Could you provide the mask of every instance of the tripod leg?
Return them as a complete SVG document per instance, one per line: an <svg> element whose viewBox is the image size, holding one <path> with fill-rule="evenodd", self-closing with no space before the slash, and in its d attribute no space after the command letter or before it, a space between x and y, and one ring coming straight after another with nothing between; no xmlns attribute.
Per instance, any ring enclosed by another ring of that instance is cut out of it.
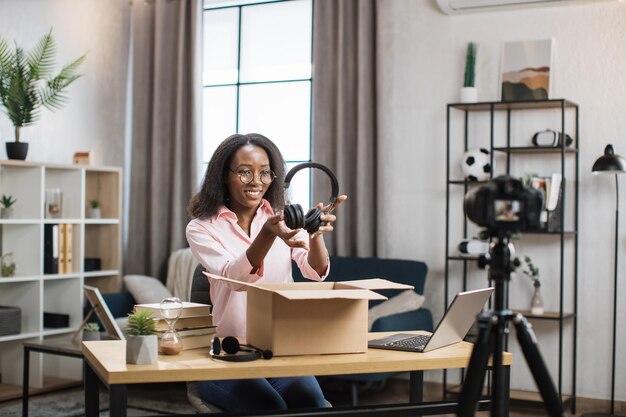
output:
<svg viewBox="0 0 626 417"><path fill-rule="evenodd" d="M492 360L492 378L493 378L491 390L492 402L492 407L491 416L508 416L508 394L509 386L507 382L508 380L505 373L506 370L502 364L503 360L503 353L507 329L507 321L505 317L494 315L492 319L493 320L492 327L496 329L492 336L493 351ZM495 318L499 319L495 323Z"/></svg>
<svg viewBox="0 0 626 417"><path fill-rule="evenodd" d="M473 416L482 390L488 360L492 345L492 316L488 313L482 313L478 316L477 325L479 331L477 339L474 345L460 397L457 412L457 416L462 417L469 417Z"/></svg>
<svg viewBox="0 0 626 417"><path fill-rule="evenodd" d="M539 390L549 415L553 417L564 417L565 415L563 407L555 387L549 374L546 366L539 351L535 335L529 323L521 314L517 314L512 322L515 324L517 337L527 363Z"/></svg>

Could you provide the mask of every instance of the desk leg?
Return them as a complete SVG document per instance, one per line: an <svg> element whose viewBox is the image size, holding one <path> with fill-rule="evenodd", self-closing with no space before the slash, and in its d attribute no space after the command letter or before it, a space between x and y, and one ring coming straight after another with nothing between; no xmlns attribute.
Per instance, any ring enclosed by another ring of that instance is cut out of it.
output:
<svg viewBox="0 0 626 417"><path fill-rule="evenodd" d="M109 397L110 413L110 417L127 417L127 387L124 383L124 385L109 385Z"/></svg>
<svg viewBox="0 0 626 417"><path fill-rule="evenodd" d="M99 380L97 375L88 362L84 362L84 378L85 412L85 417L99 417L100 414L99 409Z"/></svg>
<svg viewBox="0 0 626 417"><path fill-rule="evenodd" d="M423 403L423 371L410 371L410 386L409 399L410 403Z"/></svg>
<svg viewBox="0 0 626 417"><path fill-rule="evenodd" d="M23 363L23 385L22 408L22 417L28 417L28 412L29 390L29 366L30 352L30 348L24 346Z"/></svg>

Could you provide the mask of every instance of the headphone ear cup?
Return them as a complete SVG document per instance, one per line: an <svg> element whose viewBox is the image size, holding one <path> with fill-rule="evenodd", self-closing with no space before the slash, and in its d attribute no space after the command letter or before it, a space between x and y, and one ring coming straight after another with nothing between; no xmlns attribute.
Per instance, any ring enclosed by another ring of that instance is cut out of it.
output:
<svg viewBox="0 0 626 417"><path fill-rule="evenodd" d="M298 204L293 204L285 207L284 212L285 224L291 229L296 229L305 227L305 220L302 207Z"/></svg>
<svg viewBox="0 0 626 417"><path fill-rule="evenodd" d="M219 355L221 352L221 345L220 340L218 337L214 337L211 342L211 354L214 355Z"/></svg>
<svg viewBox="0 0 626 417"><path fill-rule="evenodd" d="M322 224L321 217L323 213L319 208L316 207L309 210L305 216L304 224L304 228L306 229L309 234L315 233L319 228Z"/></svg>
<svg viewBox="0 0 626 417"><path fill-rule="evenodd" d="M221 345L225 353L230 354L235 354L241 350L239 340L232 336L227 336L222 340Z"/></svg>

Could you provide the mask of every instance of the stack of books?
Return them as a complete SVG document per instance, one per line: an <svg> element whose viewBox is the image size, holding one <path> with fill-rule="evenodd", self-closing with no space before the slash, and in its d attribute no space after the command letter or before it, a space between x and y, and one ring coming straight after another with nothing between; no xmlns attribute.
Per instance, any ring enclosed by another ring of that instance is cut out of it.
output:
<svg viewBox="0 0 626 417"><path fill-rule="evenodd" d="M215 333L215 327L213 324L210 305L190 302L183 302L183 309L181 315L174 325L174 328L181 339L183 343L183 350L201 348L210 346ZM151 312L156 321L155 326L160 339L169 328L167 321L162 318L160 310L160 303L153 303L151 304L137 304L134 308L134 312L146 310Z"/></svg>

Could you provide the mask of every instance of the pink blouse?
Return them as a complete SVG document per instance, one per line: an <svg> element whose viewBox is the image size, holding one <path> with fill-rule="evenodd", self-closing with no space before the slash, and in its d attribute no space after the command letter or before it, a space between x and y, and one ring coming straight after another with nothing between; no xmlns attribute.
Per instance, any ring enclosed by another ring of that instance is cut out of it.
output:
<svg viewBox="0 0 626 417"><path fill-rule="evenodd" d="M248 282L282 283L293 282L291 259L295 260L304 277L317 281L324 281L330 270L329 266L324 276L320 276L308 263L308 251L300 248L290 248L280 238L276 238L257 273L251 273L253 268L246 255L246 251L269 217L274 214L269 202L263 199L251 224L250 237L237 223L237 215L223 205L214 217L206 219L194 219L187 225L186 232L187 239L193 254L208 272L233 279ZM246 308L247 294L244 287L211 280L210 294L213 305L213 320L217 328L217 336L222 337L229 336L246 337ZM307 231L302 230L296 237L300 239L308 239Z"/></svg>

